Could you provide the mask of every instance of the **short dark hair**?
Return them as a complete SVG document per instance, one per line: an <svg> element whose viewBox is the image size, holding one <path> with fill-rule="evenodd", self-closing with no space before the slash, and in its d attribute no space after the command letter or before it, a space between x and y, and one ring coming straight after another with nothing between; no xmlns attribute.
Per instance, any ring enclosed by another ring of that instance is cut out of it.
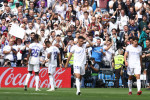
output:
<svg viewBox="0 0 150 100"><path fill-rule="evenodd" d="M139 40L139 38L137 37L133 37L133 41L137 40L138 42Z"/></svg>
<svg viewBox="0 0 150 100"><path fill-rule="evenodd" d="M40 30L45 32L45 30L43 29Z"/></svg>
<svg viewBox="0 0 150 100"><path fill-rule="evenodd" d="M130 36L128 40L132 39L133 40L132 36L131 38Z"/></svg>
<svg viewBox="0 0 150 100"><path fill-rule="evenodd" d="M150 38L148 38L145 40L150 42Z"/></svg>
<svg viewBox="0 0 150 100"><path fill-rule="evenodd" d="M113 28L112 31L115 30L117 33L117 29Z"/></svg>
<svg viewBox="0 0 150 100"><path fill-rule="evenodd" d="M81 39L85 40L86 39L82 36L80 36L79 35L78 40Z"/></svg>
<svg viewBox="0 0 150 100"><path fill-rule="evenodd" d="M30 33L35 35L35 32L32 32Z"/></svg>
<svg viewBox="0 0 150 100"><path fill-rule="evenodd" d="M45 45L46 44L50 43L49 44L52 42L48 41L45 41Z"/></svg>
<svg viewBox="0 0 150 100"><path fill-rule="evenodd" d="M88 36L92 36L93 38L93 33L91 31Z"/></svg>
<svg viewBox="0 0 150 100"><path fill-rule="evenodd" d="M89 12L85 11L84 14L87 13L89 16Z"/></svg>
<svg viewBox="0 0 150 100"><path fill-rule="evenodd" d="M34 39L38 40L39 39L39 35L37 34L35 34L34 37Z"/></svg>

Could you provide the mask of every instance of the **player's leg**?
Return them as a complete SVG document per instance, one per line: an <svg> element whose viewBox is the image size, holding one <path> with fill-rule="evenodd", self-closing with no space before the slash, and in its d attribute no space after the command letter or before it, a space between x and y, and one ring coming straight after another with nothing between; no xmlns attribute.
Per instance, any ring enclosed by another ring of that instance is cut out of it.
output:
<svg viewBox="0 0 150 100"><path fill-rule="evenodd" d="M79 95L81 94L80 90L80 86L81 74L80 76L81 71L80 73L81 69L80 68L82 67L78 66L75 66L73 67L74 71L74 74L76 78L76 86L77 90L76 94Z"/></svg>
<svg viewBox="0 0 150 100"><path fill-rule="evenodd" d="M128 95L132 95L132 80L134 73L134 69L129 67L127 67L127 72L129 76L128 81L129 92Z"/></svg>
<svg viewBox="0 0 150 100"><path fill-rule="evenodd" d="M39 88L39 73L40 69L39 64L35 65L34 66L35 77L36 87L35 91L40 91Z"/></svg>
<svg viewBox="0 0 150 100"><path fill-rule="evenodd" d="M47 90L48 91L54 91L55 90L54 85L54 78L53 74L55 73L56 68L51 66L49 66L48 69L49 77L51 89Z"/></svg>
<svg viewBox="0 0 150 100"><path fill-rule="evenodd" d="M76 86L77 90L76 94L79 95L81 94L80 87L80 83L81 75L78 73L74 73L74 74L76 78Z"/></svg>
<svg viewBox="0 0 150 100"><path fill-rule="evenodd" d="M141 95L142 94L141 87L141 79L140 81L141 68L135 68L134 72L137 80L137 95Z"/></svg>
<svg viewBox="0 0 150 100"><path fill-rule="evenodd" d="M31 74L32 76L33 67L30 63L28 66L28 73L26 77L25 83L24 90L27 91L27 87Z"/></svg>

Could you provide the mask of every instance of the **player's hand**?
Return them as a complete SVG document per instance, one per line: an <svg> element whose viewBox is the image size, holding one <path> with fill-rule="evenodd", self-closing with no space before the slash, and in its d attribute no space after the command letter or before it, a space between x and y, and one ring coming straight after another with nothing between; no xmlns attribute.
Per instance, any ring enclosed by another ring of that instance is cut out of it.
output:
<svg viewBox="0 0 150 100"><path fill-rule="evenodd" d="M66 69L67 69L68 65L66 63L65 68Z"/></svg>
<svg viewBox="0 0 150 100"><path fill-rule="evenodd" d="M60 68L62 68L62 64L60 64Z"/></svg>
<svg viewBox="0 0 150 100"><path fill-rule="evenodd" d="M125 65L127 68L128 66L128 62L126 60Z"/></svg>

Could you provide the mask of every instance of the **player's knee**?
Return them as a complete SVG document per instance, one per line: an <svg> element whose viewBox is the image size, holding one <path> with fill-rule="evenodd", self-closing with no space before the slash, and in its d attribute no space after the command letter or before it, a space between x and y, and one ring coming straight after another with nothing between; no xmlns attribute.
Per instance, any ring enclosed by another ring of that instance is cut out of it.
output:
<svg viewBox="0 0 150 100"><path fill-rule="evenodd" d="M140 75L136 75L136 79L140 79Z"/></svg>

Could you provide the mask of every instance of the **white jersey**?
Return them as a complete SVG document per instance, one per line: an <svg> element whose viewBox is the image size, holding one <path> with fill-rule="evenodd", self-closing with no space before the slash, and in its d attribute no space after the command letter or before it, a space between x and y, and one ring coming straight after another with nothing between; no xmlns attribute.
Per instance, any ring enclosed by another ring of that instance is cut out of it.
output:
<svg viewBox="0 0 150 100"><path fill-rule="evenodd" d="M52 67L57 67L57 58L59 53L60 53L59 49L55 46L51 46L50 48L47 48L47 53L49 54L50 52L51 55L49 61L49 66Z"/></svg>
<svg viewBox="0 0 150 100"><path fill-rule="evenodd" d="M71 49L71 53L75 54L74 55L74 66L84 66L82 65L86 64L86 46L84 43L82 47L77 46L79 45L74 45Z"/></svg>
<svg viewBox="0 0 150 100"><path fill-rule="evenodd" d="M140 57L142 54L142 47L141 46L135 47L131 46L133 45L128 45L126 49L126 52L128 52L128 67L132 68L136 68L139 67L137 68L141 67L140 58Z"/></svg>
<svg viewBox="0 0 150 100"><path fill-rule="evenodd" d="M31 52L31 54L29 60L29 64L39 64L40 62L40 52L41 52L45 51L43 50L43 46L41 44L37 43L33 43L29 45L29 49L33 50Z"/></svg>

